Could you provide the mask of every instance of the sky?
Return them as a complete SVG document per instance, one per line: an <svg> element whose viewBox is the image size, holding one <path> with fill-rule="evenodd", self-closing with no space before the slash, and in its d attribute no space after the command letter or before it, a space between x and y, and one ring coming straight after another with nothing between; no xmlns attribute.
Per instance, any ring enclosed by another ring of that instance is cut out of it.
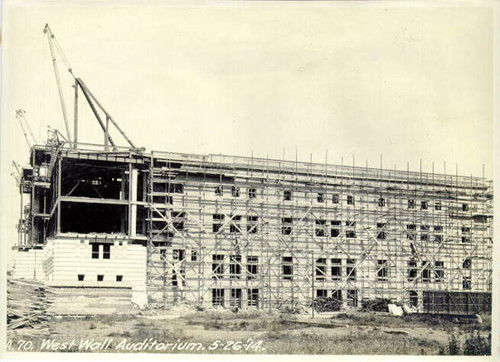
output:
<svg viewBox="0 0 500 362"><path fill-rule="evenodd" d="M48 22L75 73L80 77L137 146L152 150L195 153L208 153L293 159L297 150L298 159L325 162L326 152L330 163L355 164L379 167L382 154L384 167L418 171L421 159L423 171L431 171L433 161L437 172L454 173L457 166L460 174L479 176L493 177L493 14L487 2L445 3L439 6L411 5L398 2L334 2L178 2L151 2L15 1L4 2L3 37L3 95L1 131L1 221L8 240L14 240L18 200L11 162L27 163L28 147L15 117L15 109L23 108L39 143L45 143L47 126L65 131L47 39L41 31ZM80 101L80 141L101 144L103 137L86 104ZM73 115L71 79L59 60L59 66L69 115ZM127 145L115 132L114 138Z"/></svg>

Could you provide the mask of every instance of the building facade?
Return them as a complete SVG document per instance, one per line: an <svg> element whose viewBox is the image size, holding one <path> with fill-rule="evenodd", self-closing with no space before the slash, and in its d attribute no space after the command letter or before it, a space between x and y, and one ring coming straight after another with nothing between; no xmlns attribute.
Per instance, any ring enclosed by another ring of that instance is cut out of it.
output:
<svg viewBox="0 0 500 362"><path fill-rule="evenodd" d="M343 309L360 308L365 300L385 298L414 307L421 312L446 313L466 313L489 312L491 308L493 230L492 225L493 182L475 177L245 157L183 154L80 145L76 148L55 142L32 148L31 167L25 168L20 188L25 202L20 223L19 256L25 261L36 251L44 272L36 276L55 286L91 287L131 285L136 304L173 305L177 303L245 309L309 310L322 299L335 299Z"/></svg>

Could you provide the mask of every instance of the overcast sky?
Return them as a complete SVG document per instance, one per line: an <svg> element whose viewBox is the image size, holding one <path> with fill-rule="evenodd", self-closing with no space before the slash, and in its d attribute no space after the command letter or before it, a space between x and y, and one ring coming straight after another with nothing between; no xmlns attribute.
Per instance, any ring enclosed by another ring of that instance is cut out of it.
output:
<svg viewBox="0 0 500 362"><path fill-rule="evenodd" d="M72 1L70 7L59 1L8 1L4 6L4 98L2 124L2 177L8 176L12 159L23 164L27 159L27 147L15 118L15 109L24 108L38 141L45 142L47 125L65 131L47 41L42 32L45 23L49 23L77 76L81 77L138 147L168 151L229 154L278 158L294 159L297 146L299 159L324 162L327 149L329 163L352 163L353 153L358 166L378 166L381 153L385 167L405 169L408 161L412 170L418 170L419 159L423 160L423 171L429 171L434 160L436 172L443 172L443 163L447 162L447 171L454 174L457 163L460 174L481 176L484 163L487 177L492 178L493 102L493 17L489 7L456 6L436 7L410 7L397 3L355 2L351 8L340 2L261 2L213 3L203 6L188 2L178 6L137 5L133 6L99 5L95 2ZM81 141L95 143L103 142L97 123L81 101ZM69 112L72 116L72 90L69 75L59 62ZM4 200L13 188L14 179L3 179ZM17 213L1 219L12 229Z"/></svg>

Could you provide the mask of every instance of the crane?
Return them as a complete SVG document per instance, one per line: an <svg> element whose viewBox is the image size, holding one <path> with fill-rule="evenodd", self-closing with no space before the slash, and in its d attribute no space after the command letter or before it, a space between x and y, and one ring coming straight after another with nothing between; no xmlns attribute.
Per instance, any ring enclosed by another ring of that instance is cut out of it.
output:
<svg viewBox="0 0 500 362"><path fill-rule="evenodd" d="M67 139L70 143L72 139L69 124L64 97L60 80L56 56L56 50L74 81L75 94L74 103L74 130L73 147L76 148L78 141L78 101L79 89L82 92L104 134L104 143L106 150L110 144L116 150L116 145L110 134L110 122L133 149L137 149L133 143L117 123L96 98L81 78L76 77L54 34L47 23L43 31L47 35L58 89L61 107L66 130ZM101 116L99 110L105 115L105 123Z"/></svg>
<svg viewBox="0 0 500 362"><path fill-rule="evenodd" d="M17 170L17 175L13 172L12 171L10 175L14 177L16 181L17 186L21 186L20 185L22 178L21 166L16 162L14 161L12 161L12 166L15 167L16 172Z"/></svg>
<svg viewBox="0 0 500 362"><path fill-rule="evenodd" d="M36 144L36 140L34 136L31 128L27 120L25 115L26 113L23 109L19 109L17 110L16 111L16 118L18 121L20 125L26 141L29 148L31 148L32 144ZM31 142L30 139L27 133L26 129L27 129L31 138Z"/></svg>

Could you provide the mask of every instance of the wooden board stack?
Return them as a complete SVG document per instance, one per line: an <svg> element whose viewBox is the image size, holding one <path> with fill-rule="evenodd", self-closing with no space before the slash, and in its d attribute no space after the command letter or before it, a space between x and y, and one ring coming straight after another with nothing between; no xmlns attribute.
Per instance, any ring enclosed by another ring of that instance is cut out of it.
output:
<svg viewBox="0 0 500 362"><path fill-rule="evenodd" d="M28 334L45 334L50 333L48 322L52 316L52 313L48 312L48 307L51 303L49 290L48 292L42 283L34 280L14 279L7 279L7 324L8 330L16 330L17 333Z"/></svg>

